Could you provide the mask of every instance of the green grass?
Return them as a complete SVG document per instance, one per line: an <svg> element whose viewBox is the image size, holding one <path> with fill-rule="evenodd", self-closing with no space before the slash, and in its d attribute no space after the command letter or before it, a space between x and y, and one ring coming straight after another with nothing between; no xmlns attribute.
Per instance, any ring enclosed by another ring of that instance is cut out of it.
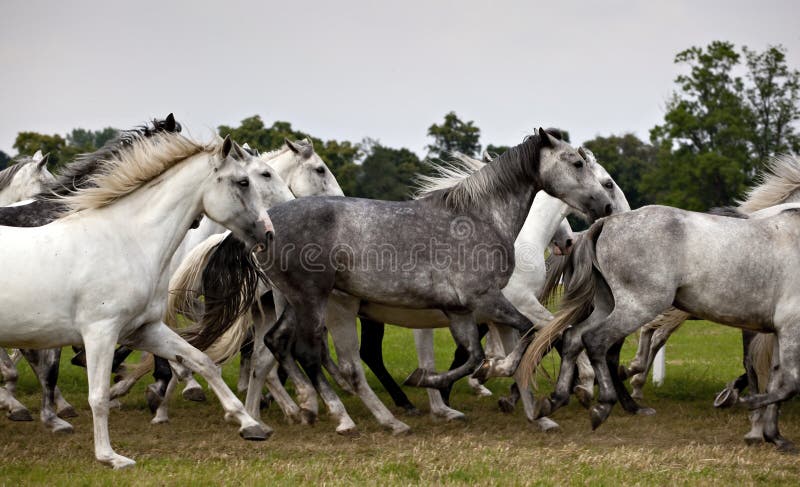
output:
<svg viewBox="0 0 800 487"><path fill-rule="evenodd" d="M140 383L123 402L123 409L112 412L110 422L113 447L138 461L135 468L115 473L93 460L91 418L86 399L85 372L68 364L69 352L65 353L60 384L67 398L79 409L80 417L72 420L77 430L73 435L54 436L38 423L14 423L0 418L0 485L65 484L135 485L298 484L491 484L592 485L737 484L796 484L800 470L799 458L776 453L771 446L746 447L741 438L749 427L744 409L716 410L711 406L715 394L741 371L740 337L737 330L690 321L669 342L667 352L667 379L661 388L645 387L646 404L659 410L655 417L631 417L616 406L608 423L592 433L586 412L575 401L553 416L562 426L560 434L543 434L525 420L521 409L508 416L497 411L496 397L508 390L509 380L490 382L495 398L477 398L460 382L453 393L453 405L469 416L467 423L443 423L427 416L407 417L391 406L391 401L371 374L370 382L393 411L414 430L410 436L395 437L380 428L357 398L344 396L345 405L361 431L357 438L338 437L325 412L315 426L287 425L275 407L263 412L263 418L276 432L267 442L253 443L238 439L236 426L224 423L218 402L190 403L176 397L171 405L171 423L151 426ZM389 369L400 381L417 366L411 331L387 326L384 351ZM39 387L26 365L22 365L18 397L34 411L40 403ZM783 408L782 431L788 438L800 439L799 410L794 401ZM436 330L437 366L447 367L454 347L446 330ZM420 410L427 411L427 398L423 390L405 389ZM223 368L226 381L234 386L238 369L234 363ZM632 339L622 352L626 361L631 358L635 343ZM554 374L557 361L547 357L544 367ZM552 387L545 379L540 381L540 394L549 393Z"/></svg>

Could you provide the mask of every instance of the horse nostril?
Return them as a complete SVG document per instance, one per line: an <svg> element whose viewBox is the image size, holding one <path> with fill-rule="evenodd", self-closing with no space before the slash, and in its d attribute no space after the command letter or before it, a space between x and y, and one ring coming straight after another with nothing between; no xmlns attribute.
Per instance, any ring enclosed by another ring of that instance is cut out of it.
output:
<svg viewBox="0 0 800 487"><path fill-rule="evenodd" d="M572 247L573 243L573 240L571 239L567 239L565 244L566 246L566 248L568 248Z"/></svg>
<svg viewBox="0 0 800 487"><path fill-rule="evenodd" d="M607 204L604 209L605 209L605 214L606 216L611 215L613 211L613 207L611 204Z"/></svg>
<svg viewBox="0 0 800 487"><path fill-rule="evenodd" d="M273 241L274 237L274 232L272 231L267 231L266 234L266 241L267 243L271 243Z"/></svg>

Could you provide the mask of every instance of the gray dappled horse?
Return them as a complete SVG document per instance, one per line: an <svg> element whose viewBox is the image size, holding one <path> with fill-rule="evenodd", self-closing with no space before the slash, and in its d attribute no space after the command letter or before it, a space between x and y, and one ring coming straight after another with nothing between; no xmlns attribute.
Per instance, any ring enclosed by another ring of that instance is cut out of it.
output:
<svg viewBox="0 0 800 487"><path fill-rule="evenodd" d="M551 397L542 401L539 414L548 415L568 401L574 359L585 346L596 372L599 386L598 404L591 408L592 427L596 428L606 420L624 387L618 375L609 370L618 366L620 348L624 338L671 306L695 316L729 326L777 334L778 357L765 394L753 393L741 400L752 410L765 407L763 438L784 450L793 450L793 444L781 436L778 429L778 404L796 395L800 387L800 331L797 321L800 316L800 247L800 204L783 204L736 218L692 212L668 207L652 206L606 218L595 223L575 246L572 256L574 269L561 310L554 321L536 338L523 359L524 372L532 371L552 340L563 333L562 365L555 391Z"/></svg>
<svg viewBox="0 0 800 487"><path fill-rule="evenodd" d="M514 243L537 191L544 190L594 219L611 213L612 205L605 190L578 152L560 139L560 133L540 131L461 183L414 201L392 202L347 198L304 198L272 208L269 213L276 229L276 241L259 259L275 289L279 318L264 340L297 387L304 413L313 418L317 413L315 388L336 418L344 408L321 372L322 329L330 293L343 293L357 302L370 302L402 308L439 309L447 315L454 340L470 352L466 364L439 375L417 369L408 380L415 386L441 388L470 373L484 357L475 320L485 320L513 327L524 334L533 326L501 293L514 269ZM343 374L363 374L362 368L340 363ZM311 381L304 378L294 358L301 364ZM396 433L409 429L398 424Z"/></svg>

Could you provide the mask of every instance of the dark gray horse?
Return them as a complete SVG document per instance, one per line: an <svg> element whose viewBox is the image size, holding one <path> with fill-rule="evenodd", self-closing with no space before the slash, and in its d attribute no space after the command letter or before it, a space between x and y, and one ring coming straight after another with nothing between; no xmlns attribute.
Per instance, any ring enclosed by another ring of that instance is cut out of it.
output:
<svg viewBox="0 0 800 487"><path fill-rule="evenodd" d="M276 242L261 258L266 274L281 296L275 296L280 318L264 340L297 387L302 409L312 418L316 416L316 388L335 417L347 414L321 372L322 329L330 293L343 293L356 300L395 307L442 310L448 317L453 338L470 353L464 365L439 375L418 369L407 379L410 384L423 387L441 388L470 373L484 358L475 320L484 320L513 327L524 333L531 329L532 323L514 308L501 293L514 269L514 243L537 191L544 190L594 219L611 213L613 207L605 189L577 151L560 140L560 134L540 131L461 183L414 201L390 202L348 198L305 198L272 208L269 213L275 227ZM339 363L345 376L359 373L353 365ZM304 378L294 359L299 361L312 383ZM398 427L396 433L409 429Z"/></svg>

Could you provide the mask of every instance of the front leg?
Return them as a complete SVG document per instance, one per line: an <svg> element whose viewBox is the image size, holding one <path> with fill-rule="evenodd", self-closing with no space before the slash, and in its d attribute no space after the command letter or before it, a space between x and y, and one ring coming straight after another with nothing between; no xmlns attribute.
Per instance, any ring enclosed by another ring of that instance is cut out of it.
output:
<svg viewBox="0 0 800 487"><path fill-rule="evenodd" d="M141 327L132 335L126 338L125 343L133 347L151 352L155 355L183 365L202 376L219 399L227 417L234 418L240 425L239 435L248 440L265 440L273 431L267 427L263 426L246 413L243 405L222 379L221 371L206 354L191 345L162 322L156 322Z"/></svg>
<svg viewBox="0 0 800 487"><path fill-rule="evenodd" d="M431 329L414 329L413 332L417 353L418 359L419 370L430 371L435 371L434 342L434 331ZM426 389L429 399L430 411L433 416L443 418L448 421L459 420L463 420L467 417L463 413L448 406L443 400L441 390L429 388Z"/></svg>
<svg viewBox="0 0 800 487"><path fill-rule="evenodd" d="M94 437L95 453L97 460L116 469L132 466L136 463L131 459L117 454L111 447L108 425L109 403L109 384L113 359L114 347L117 341L117 333L108 333L108 329L112 327L114 323L95 323L91 328L91 332L83 335L88 379L89 396L88 401L92 411L94 426Z"/></svg>
<svg viewBox="0 0 800 487"><path fill-rule="evenodd" d="M49 430L55 433L73 433L73 426L59 417L56 411L56 382L58 377L61 348L51 349L39 350L23 349L21 351L39 380L42 390L42 408L40 414L41 420Z"/></svg>

